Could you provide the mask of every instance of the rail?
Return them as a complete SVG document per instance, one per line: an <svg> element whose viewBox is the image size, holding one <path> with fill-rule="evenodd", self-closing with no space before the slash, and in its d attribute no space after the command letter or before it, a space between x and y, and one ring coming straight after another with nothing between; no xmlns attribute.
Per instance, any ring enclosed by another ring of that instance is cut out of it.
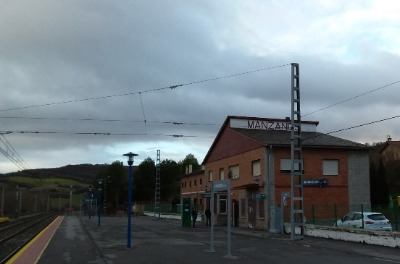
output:
<svg viewBox="0 0 400 264"><path fill-rule="evenodd" d="M0 264L5 263L21 249L31 240L42 230L50 223L56 218L56 214L50 214L46 213L32 216L21 219L16 220L5 225L0 226Z"/></svg>

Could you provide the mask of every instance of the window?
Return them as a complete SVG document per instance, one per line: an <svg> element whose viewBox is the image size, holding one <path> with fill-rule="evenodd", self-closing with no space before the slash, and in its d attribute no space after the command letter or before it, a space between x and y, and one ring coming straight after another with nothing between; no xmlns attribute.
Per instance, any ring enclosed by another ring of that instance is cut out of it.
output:
<svg viewBox="0 0 400 264"><path fill-rule="evenodd" d="M197 180L195 178L194 182L194 186L197 186Z"/></svg>
<svg viewBox="0 0 400 264"><path fill-rule="evenodd" d="M189 181L189 187L191 187L191 181Z"/></svg>
<svg viewBox="0 0 400 264"><path fill-rule="evenodd" d="M337 160L323 160L323 175L326 176L335 176L339 175L338 170L339 165L339 161Z"/></svg>
<svg viewBox="0 0 400 264"><path fill-rule="evenodd" d="M280 160L280 164L281 172L284 173L291 173L291 166L292 164L291 159L282 159ZM297 171L299 170L299 164L295 163L294 166L294 170ZM304 172L304 161L302 165Z"/></svg>
<svg viewBox="0 0 400 264"><path fill-rule="evenodd" d="M219 198L219 213L222 214L226 214L227 212L227 199L226 201L227 196L225 195L220 195Z"/></svg>
<svg viewBox="0 0 400 264"><path fill-rule="evenodd" d="M202 179L200 177L199 182L200 187L202 184Z"/></svg>
<svg viewBox="0 0 400 264"><path fill-rule="evenodd" d="M260 176L261 174L260 160L256 160L252 162L252 175L255 176Z"/></svg>
<svg viewBox="0 0 400 264"><path fill-rule="evenodd" d="M209 182L213 181L213 175L212 171L209 171Z"/></svg>
<svg viewBox="0 0 400 264"><path fill-rule="evenodd" d="M240 201L240 217L245 218L246 216L246 200L243 198L241 198Z"/></svg>
<svg viewBox="0 0 400 264"><path fill-rule="evenodd" d="M229 178L231 179L235 179L239 178L239 165L234 165L236 166L230 166L229 169Z"/></svg>
<svg viewBox="0 0 400 264"><path fill-rule="evenodd" d="M224 180L225 176L224 178L224 169L220 169L219 172L220 176L220 180Z"/></svg>

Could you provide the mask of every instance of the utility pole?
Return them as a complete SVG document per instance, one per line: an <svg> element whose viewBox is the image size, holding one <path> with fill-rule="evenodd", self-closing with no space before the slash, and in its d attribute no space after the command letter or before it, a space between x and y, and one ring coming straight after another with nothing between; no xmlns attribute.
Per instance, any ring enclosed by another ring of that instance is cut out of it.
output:
<svg viewBox="0 0 400 264"><path fill-rule="evenodd" d="M291 66L291 240L299 240L304 238L304 231L303 186L303 164L301 142L301 125L300 102L300 80L299 65L296 63L292 63ZM299 234L296 234L296 227L301 229L300 230Z"/></svg>
<svg viewBox="0 0 400 264"><path fill-rule="evenodd" d="M157 150L156 170L155 191L155 197L154 212L154 216L156 216L158 214L159 219L160 217L161 212L160 207L160 150Z"/></svg>
<svg viewBox="0 0 400 264"><path fill-rule="evenodd" d="M70 199L69 204L69 208L71 211L72 205L72 185L70 185L70 195L69 199L70 197L69 201Z"/></svg>

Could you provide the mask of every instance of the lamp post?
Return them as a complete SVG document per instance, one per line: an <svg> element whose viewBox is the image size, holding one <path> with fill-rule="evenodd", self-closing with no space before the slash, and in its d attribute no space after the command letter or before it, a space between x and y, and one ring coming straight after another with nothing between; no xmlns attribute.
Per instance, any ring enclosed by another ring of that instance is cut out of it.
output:
<svg viewBox="0 0 400 264"><path fill-rule="evenodd" d="M128 187L129 191L128 192L128 223L127 242L127 247L130 248L131 246L131 220L132 200L132 168L134 157L139 155L131 152L128 153L122 155L128 157L129 173L128 180L129 178Z"/></svg>
<svg viewBox="0 0 400 264"><path fill-rule="evenodd" d="M89 214L89 219L91 219L92 203L93 194L92 190L93 191L92 187L89 187L89 204L88 208Z"/></svg>
<svg viewBox="0 0 400 264"><path fill-rule="evenodd" d="M98 179L98 226L100 226L101 221L101 217L102 201L102 193L103 179Z"/></svg>

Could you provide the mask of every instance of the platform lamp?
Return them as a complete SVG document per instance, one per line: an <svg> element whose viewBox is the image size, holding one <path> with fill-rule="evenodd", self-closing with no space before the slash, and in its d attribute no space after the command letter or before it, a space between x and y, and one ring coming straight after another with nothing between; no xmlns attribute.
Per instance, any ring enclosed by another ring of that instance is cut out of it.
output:
<svg viewBox="0 0 400 264"><path fill-rule="evenodd" d="M139 155L131 152L127 153L122 155L128 157L128 161L127 162L129 166L129 171L128 180L129 178L128 187L129 191L128 192L128 223L127 242L127 247L130 248L131 246L131 220L132 200L132 176L133 172L132 171L132 167L134 159L134 156L138 156Z"/></svg>

